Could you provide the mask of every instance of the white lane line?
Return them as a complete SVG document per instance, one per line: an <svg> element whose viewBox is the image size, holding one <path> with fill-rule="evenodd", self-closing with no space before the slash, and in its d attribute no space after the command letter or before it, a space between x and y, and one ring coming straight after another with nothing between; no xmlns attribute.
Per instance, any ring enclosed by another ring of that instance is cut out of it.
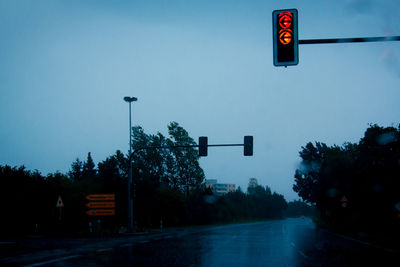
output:
<svg viewBox="0 0 400 267"><path fill-rule="evenodd" d="M128 243L129 244L124 244L120 246L122 247L128 247L132 245Z"/></svg>
<svg viewBox="0 0 400 267"><path fill-rule="evenodd" d="M103 249L99 249L95 251L97 252L101 252L110 251L113 249L111 248L105 248Z"/></svg>
<svg viewBox="0 0 400 267"><path fill-rule="evenodd" d="M71 255L73 256L68 256L55 259L41 262L27 265L24 266L27 267L32 267L44 265L53 263L61 261L63 261L79 257L82 255Z"/></svg>
<svg viewBox="0 0 400 267"><path fill-rule="evenodd" d="M146 243L150 242L146 240L145 241L141 241L138 243L144 244L142 243Z"/></svg>
<svg viewBox="0 0 400 267"><path fill-rule="evenodd" d="M294 247L295 247L295 245L292 241L291 243L291 246Z"/></svg>

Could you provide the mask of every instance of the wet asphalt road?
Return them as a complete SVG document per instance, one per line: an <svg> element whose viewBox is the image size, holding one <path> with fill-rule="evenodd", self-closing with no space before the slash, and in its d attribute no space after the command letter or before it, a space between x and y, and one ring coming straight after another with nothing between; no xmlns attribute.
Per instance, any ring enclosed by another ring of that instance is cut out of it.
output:
<svg viewBox="0 0 400 267"><path fill-rule="evenodd" d="M336 235L322 230L318 230L310 219L301 218L245 224L218 226L197 227L182 229L171 229L160 233L94 240L88 239L74 242L72 246L56 249L37 252L30 252L22 255L0 259L0 265L61 266L398 266L396 261L399 257L397 253L380 247L375 247L368 244Z"/></svg>

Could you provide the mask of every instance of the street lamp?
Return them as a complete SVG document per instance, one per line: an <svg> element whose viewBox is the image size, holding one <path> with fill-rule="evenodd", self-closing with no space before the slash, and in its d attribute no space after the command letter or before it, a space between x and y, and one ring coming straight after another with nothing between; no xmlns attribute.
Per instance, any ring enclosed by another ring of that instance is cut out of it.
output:
<svg viewBox="0 0 400 267"><path fill-rule="evenodd" d="M132 136L131 115L131 103L138 100L136 97L130 97L126 96L123 100L129 103L129 156L129 163L128 184L128 226L127 228L128 232L132 232L133 228L133 201L131 196L132 178L132 163L131 159L132 151Z"/></svg>

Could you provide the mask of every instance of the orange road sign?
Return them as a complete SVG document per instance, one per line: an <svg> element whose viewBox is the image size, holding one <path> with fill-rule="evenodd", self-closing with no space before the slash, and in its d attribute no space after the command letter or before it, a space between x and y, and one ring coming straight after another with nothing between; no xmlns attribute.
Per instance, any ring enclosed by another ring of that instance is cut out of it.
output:
<svg viewBox="0 0 400 267"><path fill-rule="evenodd" d="M115 200L115 194L92 194L85 197L87 198L87 199L91 201L106 201Z"/></svg>
<svg viewBox="0 0 400 267"><path fill-rule="evenodd" d="M92 209L86 212L86 213L91 216L110 216L115 215L115 210L113 209L104 209L98 210Z"/></svg>
<svg viewBox="0 0 400 267"><path fill-rule="evenodd" d="M112 201L108 202L90 202L86 204L87 207L92 208L115 208L115 202L111 202Z"/></svg>
<svg viewBox="0 0 400 267"><path fill-rule="evenodd" d="M57 202L56 207L60 207L58 208L64 207L63 200L62 202L61 196L58 196L58 198Z"/></svg>

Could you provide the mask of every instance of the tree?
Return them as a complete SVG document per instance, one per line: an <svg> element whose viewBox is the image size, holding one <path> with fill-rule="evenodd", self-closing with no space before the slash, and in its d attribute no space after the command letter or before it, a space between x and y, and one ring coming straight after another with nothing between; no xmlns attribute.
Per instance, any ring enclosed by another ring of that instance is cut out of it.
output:
<svg viewBox="0 0 400 267"><path fill-rule="evenodd" d="M321 167L322 166L327 155L328 149L327 145L323 143L316 142L315 146L310 142L304 147L302 147L302 151L299 152L300 156L302 159L300 166L300 168L296 170L295 175L295 183L292 189L300 195L304 200L313 203L315 203L317 199L317 193L319 192L319 188L318 188L321 184L322 179L320 171Z"/></svg>
<svg viewBox="0 0 400 267"><path fill-rule="evenodd" d="M177 180L173 181L174 186L181 189L186 189L187 193L189 188L199 186L203 182L204 178L204 172L199 164L199 158L197 149L191 147L186 148L175 148L171 150L173 156L169 159L174 159L175 163L173 167L172 173L176 175ZM168 130L169 134L172 138L172 140L168 140L169 144L174 146L183 145L197 145L193 138L190 137L187 131L176 122L171 122L168 126Z"/></svg>
<svg viewBox="0 0 400 267"><path fill-rule="evenodd" d="M400 130L393 127L381 127L377 125L370 125L360 140L358 144L346 143L341 146L334 145L330 147L318 142L314 145L310 142L300 151L301 163L295 174L295 183L293 188L301 198L309 203L315 203L322 220L333 225L340 226L348 229L355 227L366 230L377 229L378 225L393 229L398 221L397 215L393 205L398 202L398 188L400 188L400 143ZM341 201L344 197L348 200L347 205L343 206Z"/></svg>
<svg viewBox="0 0 400 267"><path fill-rule="evenodd" d="M198 160L199 158L196 148L185 148L157 149L151 147L160 147L186 145L196 145L195 141L190 137L187 131L176 122L173 122L168 125L168 130L169 138L160 133L154 134L146 134L141 126L132 127L132 146L133 154L132 158L133 166L133 181L136 186L136 212L140 225L145 225L158 224L161 217L169 221L165 224L171 224L170 220L171 216L165 213L166 209L173 214L182 214L181 198L183 193L189 204L189 189L194 190L200 186L204 178L204 173L199 164ZM170 198L171 203L176 203L176 208L172 208L171 205L165 205L166 198ZM182 222L184 215L180 215L177 220Z"/></svg>
<svg viewBox="0 0 400 267"><path fill-rule="evenodd" d="M176 122L171 122L168 126L169 139L160 133L153 135L146 134L140 126L133 127L133 139L132 148L134 152L133 159L134 176L139 183L153 184L151 186L159 186L163 184L178 190L185 191L189 188L199 186L202 182L204 178L204 173L199 164L198 160L199 158L196 148L149 149L137 149L144 147L166 146L195 145L195 141L189 135L187 131Z"/></svg>
<svg viewBox="0 0 400 267"><path fill-rule="evenodd" d="M83 169L82 173L83 177L94 177L96 174L95 165L91 156L91 154L92 153L88 152L87 160L85 161L83 165Z"/></svg>
<svg viewBox="0 0 400 267"><path fill-rule="evenodd" d="M83 169L83 165L82 161L79 160L79 158L75 158L77 159L71 164L71 171L69 171L68 176L73 180L80 180L82 177Z"/></svg>

